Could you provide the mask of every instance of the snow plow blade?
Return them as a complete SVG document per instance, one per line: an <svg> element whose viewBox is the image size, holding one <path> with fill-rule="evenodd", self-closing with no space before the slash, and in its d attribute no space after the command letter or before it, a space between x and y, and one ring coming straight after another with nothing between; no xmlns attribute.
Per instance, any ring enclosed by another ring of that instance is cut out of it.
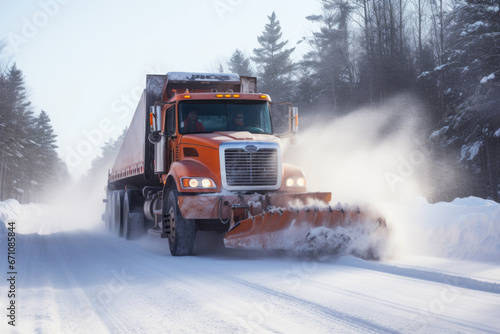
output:
<svg viewBox="0 0 500 334"><path fill-rule="evenodd" d="M357 209L342 208L339 203L334 209L330 206L326 207L298 208L278 209L266 212L237 222L226 234L224 240L225 247L232 248L263 249L267 250L286 249L305 239L308 233L313 229L319 227L323 227L333 229L340 226L345 227L353 226L357 224L375 224L381 227L386 227L385 219L371 213L363 212Z"/></svg>

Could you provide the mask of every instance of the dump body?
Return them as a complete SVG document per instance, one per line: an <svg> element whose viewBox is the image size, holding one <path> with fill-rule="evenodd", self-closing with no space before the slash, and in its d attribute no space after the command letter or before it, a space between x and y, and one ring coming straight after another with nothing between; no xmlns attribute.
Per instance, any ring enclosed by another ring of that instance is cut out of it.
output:
<svg viewBox="0 0 500 334"><path fill-rule="evenodd" d="M109 175L108 180L113 189L119 189L120 187L131 186L142 187L148 185L160 186L159 181L154 172L154 147L148 142L147 138L151 131L149 124L149 109L154 103L162 98L163 88L166 75L147 75L146 82L146 88L143 92L137 106L131 122L128 128Z"/></svg>

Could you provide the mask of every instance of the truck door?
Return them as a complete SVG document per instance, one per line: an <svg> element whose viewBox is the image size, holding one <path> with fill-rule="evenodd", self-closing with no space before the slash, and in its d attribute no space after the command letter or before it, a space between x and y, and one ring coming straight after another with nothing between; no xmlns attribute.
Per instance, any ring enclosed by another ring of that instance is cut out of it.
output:
<svg viewBox="0 0 500 334"><path fill-rule="evenodd" d="M164 146L166 150L165 154L167 158L166 165L166 171L170 170L170 166L175 160L174 153L175 149L176 127L176 123L177 125L175 114L176 116L176 106L175 104L168 107L166 111L166 115L165 120L166 120L165 127L165 133L167 141L167 145Z"/></svg>

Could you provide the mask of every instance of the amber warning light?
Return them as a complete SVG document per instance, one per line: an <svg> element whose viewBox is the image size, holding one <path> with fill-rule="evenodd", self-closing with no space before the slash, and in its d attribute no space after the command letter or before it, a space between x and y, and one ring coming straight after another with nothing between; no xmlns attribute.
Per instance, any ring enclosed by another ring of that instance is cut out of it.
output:
<svg viewBox="0 0 500 334"><path fill-rule="evenodd" d="M215 96L218 98L238 98L241 96L238 94L216 94Z"/></svg>

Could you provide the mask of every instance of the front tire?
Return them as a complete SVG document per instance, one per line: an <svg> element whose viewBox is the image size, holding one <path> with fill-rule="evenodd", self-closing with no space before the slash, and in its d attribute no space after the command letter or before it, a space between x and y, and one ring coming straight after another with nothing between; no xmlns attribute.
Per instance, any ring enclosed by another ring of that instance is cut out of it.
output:
<svg viewBox="0 0 500 334"><path fill-rule="evenodd" d="M164 211L166 218L166 223L169 228L169 245L170 251L173 256L179 256L192 255L194 250L194 245L196 232L195 221L191 219L184 219L181 214L178 205L178 194L176 189L171 189L167 194L166 204Z"/></svg>

